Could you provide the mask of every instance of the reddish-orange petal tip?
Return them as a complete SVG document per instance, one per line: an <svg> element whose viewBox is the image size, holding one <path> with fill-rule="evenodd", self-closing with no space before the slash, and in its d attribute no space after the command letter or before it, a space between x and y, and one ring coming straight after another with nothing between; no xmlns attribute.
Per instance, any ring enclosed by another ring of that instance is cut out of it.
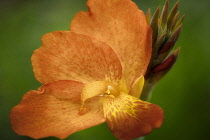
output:
<svg viewBox="0 0 210 140"><path fill-rule="evenodd" d="M107 125L108 123L109 128L114 135L119 139L126 140L128 140L147 135L147 134L151 133L153 128L155 128L155 129L160 127L163 121L163 110L158 106L138 99L129 95L122 93L120 96L114 99L107 99L104 103L104 109Z"/></svg>
<svg viewBox="0 0 210 140"><path fill-rule="evenodd" d="M45 137L54 136L63 139L73 133L89 127L97 125L105 121L102 109L102 104L99 102L94 102L97 100L90 100L86 104L90 109L85 114L81 115L78 114L79 110L81 106L81 91L84 86L84 84L80 82L72 81L58 81L51 83L47 84L41 87L44 91L41 95L39 91L32 90L26 93L23 97L21 102L11 110L10 117L11 122L13 130L18 134L28 136L37 139Z"/></svg>

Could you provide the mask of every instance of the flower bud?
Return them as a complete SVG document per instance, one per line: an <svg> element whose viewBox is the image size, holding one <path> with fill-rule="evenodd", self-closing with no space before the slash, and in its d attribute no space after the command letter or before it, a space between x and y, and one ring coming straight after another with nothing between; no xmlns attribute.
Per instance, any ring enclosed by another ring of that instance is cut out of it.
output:
<svg viewBox="0 0 210 140"><path fill-rule="evenodd" d="M180 35L182 27L182 23L184 18L184 16L183 16L178 20L180 13L178 10L179 4L179 2L176 3L170 12L169 13L168 6L169 8L168 0L166 0L165 4L162 11L160 15L159 16L160 10L160 8L158 7L151 19L152 20L149 19L151 15L150 16L150 11L149 9L146 15L147 22L150 23L150 27L152 28L153 32L153 37L152 56L145 77L146 82L148 81L155 84L158 81L169 71L176 61L178 54L180 49L179 48L173 53L169 56L168 56L175 45Z"/></svg>

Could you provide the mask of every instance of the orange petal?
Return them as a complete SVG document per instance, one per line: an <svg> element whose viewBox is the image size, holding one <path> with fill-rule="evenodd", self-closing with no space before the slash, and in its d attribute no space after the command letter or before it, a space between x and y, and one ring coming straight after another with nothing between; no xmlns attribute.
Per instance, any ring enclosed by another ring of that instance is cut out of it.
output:
<svg viewBox="0 0 210 140"><path fill-rule="evenodd" d="M128 139L132 139L149 134L152 130L152 128L159 128L161 125L163 121L163 111L159 106L143 101L131 96L124 93L121 93L121 95L115 99L107 98L105 102L104 103L104 109L107 125L108 123L109 128L115 136L119 139L128 140Z"/></svg>
<svg viewBox="0 0 210 140"><path fill-rule="evenodd" d="M34 72L37 79L42 83L46 83L59 80L72 80L81 81L85 83L97 80L103 80L108 77L112 80L120 79L122 71L121 65L116 55L110 47L104 43L96 40L85 35L78 34L68 31L58 31L56 32L48 33L42 37L42 47L34 51L32 58L32 63Z"/></svg>
<svg viewBox="0 0 210 140"><path fill-rule="evenodd" d="M36 139L50 136L54 136L58 137L62 139L77 131L93 126L97 125L105 121L104 116L102 109L102 104L99 102L94 102L96 99L88 101L87 106L91 109L87 113L81 116L78 113L81 106L80 94L84 84L74 81L58 81L42 86L38 91L32 90L25 94L22 100L19 105L15 106L11 111L10 117L12 126L15 132L20 135L24 135L29 136Z"/></svg>
<svg viewBox="0 0 210 140"><path fill-rule="evenodd" d="M87 3L90 12L79 12L74 18L71 25L71 30L75 32L91 36L104 42L111 46L119 58L122 63L123 69L123 74L128 85L130 86L134 81L137 78L141 75L144 75L150 60L151 55L152 39L152 33L150 28L147 24L145 16L143 12L138 9L137 5L130 0L89 0Z"/></svg>

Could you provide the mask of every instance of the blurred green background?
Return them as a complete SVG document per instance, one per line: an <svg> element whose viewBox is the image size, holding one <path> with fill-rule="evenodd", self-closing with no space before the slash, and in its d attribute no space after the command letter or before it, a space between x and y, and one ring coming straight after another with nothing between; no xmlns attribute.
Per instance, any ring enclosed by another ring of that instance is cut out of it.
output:
<svg viewBox="0 0 210 140"><path fill-rule="evenodd" d="M210 0L180 0L180 8L181 14L186 14L182 32L179 40L175 47L181 46L181 52L178 61L173 68L160 82L154 91L153 95L152 102L161 106L165 112L165 121L163 126L146 137L146 140L207 140L210 136L210 47L210 14L209 10L210 4ZM30 59L33 51L41 45L40 37L46 33L58 30L68 30L70 22L73 17L78 11L87 10L86 5L86 0L0 0L0 89L0 139L4 140L8 139L13 140L30 140L31 138L16 135L11 128L9 120L9 112L11 108L19 103L24 93L32 89L37 89L41 84L37 82L33 75ZM109 131L106 125L102 124L73 134L66 139L69 140L99 140L116 139ZM157 6L163 6L165 0L133 0L145 13L150 7L153 13ZM171 7L177 0L169 0ZM42 140L58 140L52 137L50 138L45 138Z"/></svg>

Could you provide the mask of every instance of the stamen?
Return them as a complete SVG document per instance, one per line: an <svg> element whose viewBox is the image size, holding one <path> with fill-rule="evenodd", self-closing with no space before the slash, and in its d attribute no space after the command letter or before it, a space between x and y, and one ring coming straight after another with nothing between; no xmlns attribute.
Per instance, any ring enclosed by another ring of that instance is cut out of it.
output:
<svg viewBox="0 0 210 140"><path fill-rule="evenodd" d="M110 82L107 82L106 80L107 91L101 96L108 95L113 95L115 97L119 96L120 92L120 89L118 88L119 87L114 84Z"/></svg>

